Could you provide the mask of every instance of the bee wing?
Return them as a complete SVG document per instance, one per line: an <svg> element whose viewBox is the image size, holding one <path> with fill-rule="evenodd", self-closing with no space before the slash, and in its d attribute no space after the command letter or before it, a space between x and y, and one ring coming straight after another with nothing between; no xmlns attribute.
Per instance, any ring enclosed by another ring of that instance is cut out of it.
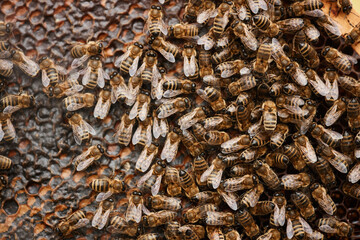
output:
<svg viewBox="0 0 360 240"><path fill-rule="evenodd" d="M344 160L348 162L350 160L351 162L351 159L349 157L334 150L332 150L332 152L335 156L336 157L328 158L327 159L332 166L340 172L342 173L346 173L348 172L347 165L340 160Z"/></svg>
<svg viewBox="0 0 360 240"><path fill-rule="evenodd" d="M245 32L245 34L240 37L243 44L247 47L253 51L256 51L258 47L258 43L256 38L255 37L251 32L246 29Z"/></svg>
<svg viewBox="0 0 360 240"><path fill-rule="evenodd" d="M247 9L245 5L241 5L238 9L238 16L240 20L244 20L246 18L247 14Z"/></svg>
<svg viewBox="0 0 360 240"><path fill-rule="evenodd" d="M235 211L238 209L237 198L235 194L234 193L230 193L229 191L229 193L221 191L220 190L220 194L224 200L231 209Z"/></svg>
<svg viewBox="0 0 360 240"><path fill-rule="evenodd" d="M129 69L129 74L130 76L134 76L137 70L140 57L141 56L137 56L133 61L133 62Z"/></svg>
<svg viewBox="0 0 360 240"><path fill-rule="evenodd" d="M57 65L55 67L59 74L64 75L68 74L67 73L67 71L64 67Z"/></svg>
<svg viewBox="0 0 360 240"><path fill-rule="evenodd" d="M309 234L312 234L313 232L313 231L310 225L301 217L299 217L299 220L303 227L305 232Z"/></svg>
<svg viewBox="0 0 360 240"><path fill-rule="evenodd" d="M306 86L308 82L307 77L307 76L303 70L299 68L296 68L295 74L292 76L293 78L296 82L297 83L302 86Z"/></svg>
<svg viewBox="0 0 360 240"><path fill-rule="evenodd" d="M262 235L257 238L256 240L271 240L272 238L272 234L266 233Z"/></svg>
<svg viewBox="0 0 360 240"><path fill-rule="evenodd" d="M324 12L323 11L319 9L314 9L316 10L308 11L304 11L304 15L306 15L312 17L320 17L324 16Z"/></svg>
<svg viewBox="0 0 360 240"><path fill-rule="evenodd" d="M325 96L329 93L330 90L326 84L324 84L324 83L316 73L315 78L315 80L313 80L309 79L309 82L315 89L320 95Z"/></svg>
<svg viewBox="0 0 360 240"><path fill-rule="evenodd" d="M327 95L326 93L326 99L329 100L334 99L332 100L337 100L339 95L339 92L338 83L336 79L332 84L330 82L329 91Z"/></svg>
<svg viewBox="0 0 360 240"><path fill-rule="evenodd" d="M126 52L124 54L117 58L115 62L114 61L114 65L117 67L121 67L120 66L122 62L123 61L127 58L128 58L131 52L131 48L128 48Z"/></svg>
<svg viewBox="0 0 360 240"><path fill-rule="evenodd" d="M138 114L139 115L139 119L142 121L144 121L146 118L148 114L148 102L146 102L142 105L141 109Z"/></svg>
<svg viewBox="0 0 360 240"><path fill-rule="evenodd" d="M208 33L204 35L197 40L197 44L200 45L204 45L204 50L209 50L214 46L215 42L211 36L211 34L213 33L209 32Z"/></svg>
<svg viewBox="0 0 360 240"><path fill-rule="evenodd" d="M139 187L140 188L145 182L147 180L151 177L153 173L153 169L150 169L147 173L140 178L137 183L137 187Z"/></svg>
<svg viewBox="0 0 360 240"><path fill-rule="evenodd" d="M103 88L105 85L105 78L109 79L109 77L105 71L101 68L98 69L98 74L97 83L100 88Z"/></svg>
<svg viewBox="0 0 360 240"><path fill-rule="evenodd" d="M161 158L167 160L167 162L171 162L175 158L178 151L178 148L180 141L176 141L175 143L171 144L171 141L167 139L167 140L161 154Z"/></svg>
<svg viewBox="0 0 360 240"><path fill-rule="evenodd" d="M198 111L194 110L189 113L188 113L181 117L178 121L178 125L179 125L181 130L185 130L189 128L198 121L195 119L194 118L197 112Z"/></svg>
<svg viewBox="0 0 360 240"><path fill-rule="evenodd" d="M0 142L2 140L5 134L2 128L2 124L0 122Z"/></svg>
<svg viewBox="0 0 360 240"><path fill-rule="evenodd" d="M27 57L24 55L23 54L23 59L24 61L17 64L20 69L31 76L36 76L40 69L38 65L38 64L31 60Z"/></svg>
<svg viewBox="0 0 360 240"><path fill-rule="evenodd" d="M338 110L337 104L334 104L327 112L325 115L324 120L324 122L327 127L333 125L340 117L343 113L343 111Z"/></svg>
<svg viewBox="0 0 360 240"><path fill-rule="evenodd" d="M94 128L88 123L84 120L82 122L82 126L92 135L96 135L96 132Z"/></svg>
<svg viewBox="0 0 360 240"><path fill-rule="evenodd" d="M139 143L141 137L142 127L143 126L139 125L135 132L134 132L132 140L132 144L135 145L138 143Z"/></svg>
<svg viewBox="0 0 360 240"><path fill-rule="evenodd" d="M324 225L319 226L319 230L324 232L327 233L337 233L337 230L326 224Z"/></svg>
<svg viewBox="0 0 360 240"><path fill-rule="evenodd" d="M212 165L204 172L203 173L200 178L200 182L204 182L207 181L207 180L209 176L212 172L214 169L214 164L210 164Z"/></svg>
<svg viewBox="0 0 360 240"><path fill-rule="evenodd" d="M69 111L75 111L84 107L85 107L86 104L84 103L72 103L68 105L66 109Z"/></svg>
<svg viewBox="0 0 360 240"><path fill-rule="evenodd" d="M332 209L333 202L330 196L324 191L323 190L321 198L318 199L318 203L319 205L327 214L332 215L334 214L333 207Z"/></svg>
<svg viewBox="0 0 360 240"><path fill-rule="evenodd" d="M149 167L151 163L153 154L149 154L151 155L147 156L147 147L145 147L142 152L141 152L137 161L136 162L136 169L142 172L145 172Z"/></svg>
<svg viewBox="0 0 360 240"><path fill-rule="evenodd" d="M154 184L151 188L151 192L153 196L157 195L159 191L161 185L162 175L159 175L156 179L156 180Z"/></svg>
<svg viewBox="0 0 360 240"><path fill-rule="evenodd" d="M156 117L154 117L153 122L153 134L156 140L157 139L158 139L161 133L161 131L158 118Z"/></svg>
<svg viewBox="0 0 360 240"><path fill-rule="evenodd" d="M101 192L97 195L96 200L98 202L104 201L105 200L111 196L112 195L112 191L109 191L105 192Z"/></svg>
<svg viewBox="0 0 360 240"><path fill-rule="evenodd" d="M79 220L78 221L75 225L72 226L73 229L77 229L85 226L89 223L89 219L85 218L83 218Z"/></svg>
<svg viewBox="0 0 360 240"><path fill-rule="evenodd" d="M139 100L138 102L137 100L130 111L129 115L129 119L131 119L131 120L135 118L138 114L138 110Z"/></svg>
<svg viewBox="0 0 360 240"><path fill-rule="evenodd" d="M330 137L336 140L341 140L343 137L343 135L337 132L330 129L325 129L324 127L323 131L330 136L332 136Z"/></svg>
<svg viewBox="0 0 360 240"><path fill-rule="evenodd" d="M357 62L358 62L356 58L349 55L345 54L341 52L339 52L339 53L342 58L346 58L353 64L357 64Z"/></svg>
<svg viewBox="0 0 360 240"><path fill-rule="evenodd" d="M202 89L197 89L196 92L202 99L208 102L212 102L211 101L208 97L204 90Z"/></svg>
<svg viewBox="0 0 360 240"><path fill-rule="evenodd" d="M154 65L152 70L153 74L152 78L151 82L152 80L152 85L153 87L157 87L158 83L158 80L161 79L161 75L156 65Z"/></svg>
<svg viewBox="0 0 360 240"><path fill-rule="evenodd" d="M358 164L355 164L351 170L350 170L348 175L347 176L348 181L354 184L355 183L359 181L360 179L360 163L356 163Z"/></svg>
<svg viewBox="0 0 360 240"><path fill-rule="evenodd" d="M195 75L196 71L196 65L197 67L196 59L195 55L192 55L190 59L190 75Z"/></svg>
<svg viewBox="0 0 360 240"><path fill-rule="evenodd" d="M315 163L317 161L317 157L315 151L313 147L307 138L305 148L301 146L301 152L302 150L305 155L306 155L308 159L311 163Z"/></svg>
<svg viewBox="0 0 360 240"><path fill-rule="evenodd" d="M169 34L168 33L168 30L166 25L163 20L162 18L159 22L159 27L161 32L165 35Z"/></svg>
<svg viewBox="0 0 360 240"><path fill-rule="evenodd" d="M183 92L180 90L167 90L163 93L163 97L168 98L176 97L177 96L181 94Z"/></svg>
<svg viewBox="0 0 360 240"><path fill-rule="evenodd" d="M309 25L304 28L304 32L309 39L316 39L320 37L320 33L318 29L313 25L311 25L313 24Z"/></svg>
<svg viewBox="0 0 360 240"><path fill-rule="evenodd" d="M275 211L277 207L278 210L277 215L274 210L274 219L276 219L275 221L279 224L277 225L283 226L285 223L285 205L284 205L279 209L277 205L276 203L275 206Z"/></svg>
<svg viewBox="0 0 360 240"><path fill-rule="evenodd" d="M213 179L212 180L212 185L214 189L217 189L220 185L222 176L223 170L218 170Z"/></svg>
<svg viewBox="0 0 360 240"><path fill-rule="evenodd" d="M5 59L0 59L0 70L9 70L13 68L13 62L10 61Z"/></svg>
<svg viewBox="0 0 360 240"><path fill-rule="evenodd" d="M268 8L267 3L263 0L258 0L259 8L265 10L265 11L269 9Z"/></svg>
<svg viewBox="0 0 360 240"><path fill-rule="evenodd" d="M7 114L11 114L21 109L21 107L19 106L12 106L8 105L10 106L5 107L3 111L3 113Z"/></svg>
<svg viewBox="0 0 360 240"><path fill-rule="evenodd" d="M141 221L142 211L142 204L138 204L138 206L137 206L131 201L130 200L126 213L125 218L127 222L132 221L136 221L134 222L139 223Z"/></svg>
<svg viewBox="0 0 360 240"><path fill-rule="evenodd" d="M211 14L213 10L211 9L207 9L204 11L200 12L197 16L197 23L201 24L203 23L210 18Z"/></svg>
<svg viewBox="0 0 360 240"><path fill-rule="evenodd" d="M221 20L221 25L224 30L227 25L229 21L229 11L227 11L223 16L223 18Z"/></svg>
<svg viewBox="0 0 360 240"><path fill-rule="evenodd" d="M223 118L216 118L212 121L209 121L204 124L204 128L207 130L209 130L213 129L217 126L223 122Z"/></svg>
<svg viewBox="0 0 360 240"><path fill-rule="evenodd" d="M247 0L248 5L251 11L255 14L257 14L259 11L259 5L258 1L252 0Z"/></svg>
<svg viewBox="0 0 360 240"><path fill-rule="evenodd" d="M279 42L276 38L272 38L272 57L276 60L274 61L278 61L280 60L280 56L285 55L285 54L280 43Z"/></svg>
<svg viewBox="0 0 360 240"><path fill-rule="evenodd" d="M90 56L91 55L86 54L85 55L79 58L75 58L72 63L71 66L72 69L78 68L79 67L84 63L87 61Z"/></svg>
<svg viewBox="0 0 360 240"><path fill-rule="evenodd" d="M335 35L337 36L341 36L341 32L339 27L337 23L331 19L329 17L330 23L324 23L323 26L325 28L330 32Z"/></svg>
<svg viewBox="0 0 360 240"><path fill-rule="evenodd" d="M91 164L95 159L95 157L90 157L92 158L89 158L85 160L80 162L78 165L76 170L78 171L82 171L84 170L91 165Z"/></svg>
<svg viewBox="0 0 360 240"><path fill-rule="evenodd" d="M152 135L151 128L151 124L147 126L146 137L146 146L150 147L149 146L151 145L152 141Z"/></svg>
<svg viewBox="0 0 360 240"><path fill-rule="evenodd" d="M220 219L222 218L222 214L219 212L211 211L207 211L206 214L206 224L210 225L214 225L214 221L212 220L216 219Z"/></svg>
<svg viewBox="0 0 360 240"><path fill-rule="evenodd" d="M187 56L185 56L184 59L183 70L186 77L191 76L190 72L191 70L189 69L191 69L189 60Z"/></svg>
<svg viewBox="0 0 360 240"><path fill-rule="evenodd" d="M165 59L172 63L176 62L175 61L175 57L172 53L168 52L167 52L162 48L163 49L159 49L159 51Z"/></svg>
<svg viewBox="0 0 360 240"><path fill-rule="evenodd" d="M166 107L159 108L160 110L160 111L157 117L160 119L169 117L169 116L174 114L178 111L177 110L173 105L175 99L172 100L164 103L162 104Z"/></svg>
<svg viewBox="0 0 360 240"><path fill-rule="evenodd" d="M107 115L109 111L111 105L110 100L103 102L103 99L100 97L95 107L94 112L94 117L97 118L104 119Z"/></svg>
<svg viewBox="0 0 360 240"><path fill-rule="evenodd" d="M108 209L103 215L101 218L101 220L97 228L101 230L102 229L104 228L108 220L110 214L112 210L113 209Z"/></svg>
<svg viewBox="0 0 360 240"><path fill-rule="evenodd" d="M168 123L166 119L161 119L160 122L161 135L162 137L166 137L167 133L168 133L169 129Z"/></svg>
<svg viewBox="0 0 360 240"><path fill-rule="evenodd" d="M292 239L294 235L294 231L291 219L289 218L288 217L286 231L286 235L288 239Z"/></svg>
<svg viewBox="0 0 360 240"><path fill-rule="evenodd" d="M87 85L88 84L90 80L91 69L92 68L88 67L84 69L85 72L82 79L82 83L83 85Z"/></svg>
<svg viewBox="0 0 360 240"><path fill-rule="evenodd" d="M83 86L81 85L74 85L73 87L64 91L65 95L68 96L74 95L74 94L79 92L83 90Z"/></svg>
<svg viewBox="0 0 360 240"><path fill-rule="evenodd" d="M102 213L102 206L100 205L95 214L92 220L92 226L96 228L98 228L99 225L101 221Z"/></svg>

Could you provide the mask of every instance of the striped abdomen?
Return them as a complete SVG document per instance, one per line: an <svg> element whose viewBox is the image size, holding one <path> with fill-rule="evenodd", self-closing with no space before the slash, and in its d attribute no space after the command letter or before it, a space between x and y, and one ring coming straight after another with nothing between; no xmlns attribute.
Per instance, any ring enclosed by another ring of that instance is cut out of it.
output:
<svg viewBox="0 0 360 240"><path fill-rule="evenodd" d="M74 58L79 58L85 55L86 54L86 50L84 46L78 45L76 46L74 46L71 50L71 56Z"/></svg>
<svg viewBox="0 0 360 240"><path fill-rule="evenodd" d="M11 159L7 158L8 157L2 156L0 154L0 169L4 169L5 170L10 168L12 163Z"/></svg>
<svg viewBox="0 0 360 240"><path fill-rule="evenodd" d="M58 83L59 77L57 70L54 68L48 68L45 70L47 75L50 80L50 85L54 86L55 85Z"/></svg>
<svg viewBox="0 0 360 240"><path fill-rule="evenodd" d="M120 68L121 72L123 72L127 74L129 71L129 69L133 63L134 59L133 57L129 56L129 57L125 59L125 60L121 62Z"/></svg>
<svg viewBox="0 0 360 240"><path fill-rule="evenodd" d="M100 192L107 192L109 190L110 186L109 181L105 179L97 179L93 180L90 184L90 187L94 190Z"/></svg>
<svg viewBox="0 0 360 240"><path fill-rule="evenodd" d="M96 69L92 68L91 71L90 75L90 79L88 83L84 86L91 89L94 89L97 85L98 73L98 69Z"/></svg>
<svg viewBox="0 0 360 240"><path fill-rule="evenodd" d="M141 74L141 78L144 82L145 81L151 82L153 75L152 68L149 68L147 66Z"/></svg>

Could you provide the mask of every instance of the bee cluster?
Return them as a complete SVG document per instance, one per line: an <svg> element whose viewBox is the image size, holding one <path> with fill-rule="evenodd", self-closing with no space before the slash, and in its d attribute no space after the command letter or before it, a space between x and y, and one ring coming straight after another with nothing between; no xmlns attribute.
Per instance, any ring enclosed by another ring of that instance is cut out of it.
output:
<svg viewBox="0 0 360 240"><path fill-rule="evenodd" d="M123 55L108 59L108 48L103 41L72 42L69 51L73 60L69 71L48 57L39 57L37 63L7 41L13 27L12 23L0 22L0 75L4 77L3 87L16 69L25 74L35 82L41 78L44 96L67 112L60 119L72 131L63 138L70 144L59 143L56 158L61 159L66 151L71 152L71 142L86 146L72 158L73 177L86 176L74 189L91 195L91 200L85 199L68 209L71 199L63 199L52 193L49 198L59 203L38 220L37 231L50 226L58 237L82 236L77 231L99 229L100 234L145 240L160 239L260 239L323 239L356 236L360 230L347 219L339 199L360 199L360 104L358 97L360 84L352 71L357 68L357 59L346 54L350 45L359 42L360 25L355 26L351 32L343 35L337 23L322 9L324 4L319 0L284 1L280 0L189 1L181 6L182 23L167 22L167 9L172 9L178 2L160 0L147 8L143 32L123 48ZM19 94L5 94L0 101L0 139L10 143L17 138L11 115L22 108L33 108L39 105L32 95L21 90ZM337 0L338 10L348 14L352 14L350 1ZM0 170L9 170L14 163L8 157L0 156ZM98 166L103 159L109 159L113 174L104 174L104 166ZM107 129L115 135L99 135L99 127L112 123ZM10 188L5 175L0 177L0 189ZM44 199L48 188L45 184L38 193ZM60 212L66 210L66 214L60 219L50 212ZM72 185L65 181L53 191ZM131 152L130 157L122 158L122 150ZM114 148L120 150L116 156L111 154ZM64 170L56 177L63 178Z"/></svg>

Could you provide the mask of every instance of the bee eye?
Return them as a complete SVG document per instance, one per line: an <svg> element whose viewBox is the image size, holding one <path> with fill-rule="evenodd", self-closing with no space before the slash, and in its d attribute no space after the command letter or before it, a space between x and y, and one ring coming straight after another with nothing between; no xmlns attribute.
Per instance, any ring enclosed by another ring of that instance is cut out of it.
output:
<svg viewBox="0 0 360 240"><path fill-rule="evenodd" d="M99 45L99 48L102 48L103 46L101 42Z"/></svg>
<svg viewBox="0 0 360 240"><path fill-rule="evenodd" d="M156 9L156 7L157 6L153 5L152 4L151 9Z"/></svg>
<svg viewBox="0 0 360 240"><path fill-rule="evenodd" d="M157 10L161 10L161 7L159 6L157 6Z"/></svg>

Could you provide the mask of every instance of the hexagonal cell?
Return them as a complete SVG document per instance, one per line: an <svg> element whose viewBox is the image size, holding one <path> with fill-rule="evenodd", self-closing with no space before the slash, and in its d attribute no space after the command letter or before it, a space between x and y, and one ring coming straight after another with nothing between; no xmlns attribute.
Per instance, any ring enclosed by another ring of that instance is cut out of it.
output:
<svg viewBox="0 0 360 240"><path fill-rule="evenodd" d="M2 207L7 215L12 215L16 213L17 213L18 209L19 209L19 205L17 201L13 199L8 199L4 201Z"/></svg>

